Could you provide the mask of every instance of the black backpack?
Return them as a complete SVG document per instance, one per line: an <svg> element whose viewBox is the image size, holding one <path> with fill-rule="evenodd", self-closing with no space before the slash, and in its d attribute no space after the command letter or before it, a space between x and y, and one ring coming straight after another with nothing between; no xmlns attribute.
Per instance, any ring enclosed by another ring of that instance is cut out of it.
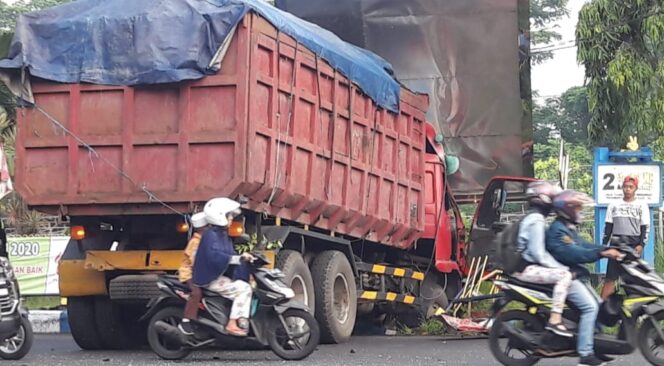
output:
<svg viewBox="0 0 664 366"><path fill-rule="evenodd" d="M495 243L497 263L498 267L502 269L504 273L509 274L520 271L525 261L522 257L523 249L519 250L518 245L518 238L520 225L525 216L516 221L508 224L495 238Z"/></svg>

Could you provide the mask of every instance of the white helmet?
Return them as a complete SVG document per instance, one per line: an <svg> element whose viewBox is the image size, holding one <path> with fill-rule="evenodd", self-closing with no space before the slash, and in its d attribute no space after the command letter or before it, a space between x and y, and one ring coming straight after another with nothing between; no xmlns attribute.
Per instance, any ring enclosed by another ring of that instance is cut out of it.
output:
<svg viewBox="0 0 664 366"><path fill-rule="evenodd" d="M193 228L197 229L200 228L207 226L208 224L205 213L203 212L198 212L191 216L191 221Z"/></svg>
<svg viewBox="0 0 664 366"><path fill-rule="evenodd" d="M208 224L225 227L229 225L228 214L236 210L240 207L240 203L225 197L213 198L206 203L204 207L204 211L205 218Z"/></svg>

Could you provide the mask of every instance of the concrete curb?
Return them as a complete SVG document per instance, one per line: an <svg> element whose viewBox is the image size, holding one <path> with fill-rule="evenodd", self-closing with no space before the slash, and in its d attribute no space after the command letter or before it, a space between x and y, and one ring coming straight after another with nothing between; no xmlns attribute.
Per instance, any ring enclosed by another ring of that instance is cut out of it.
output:
<svg viewBox="0 0 664 366"><path fill-rule="evenodd" d="M34 333L70 333L67 314L67 310L31 310L29 313L29 319L32 325Z"/></svg>

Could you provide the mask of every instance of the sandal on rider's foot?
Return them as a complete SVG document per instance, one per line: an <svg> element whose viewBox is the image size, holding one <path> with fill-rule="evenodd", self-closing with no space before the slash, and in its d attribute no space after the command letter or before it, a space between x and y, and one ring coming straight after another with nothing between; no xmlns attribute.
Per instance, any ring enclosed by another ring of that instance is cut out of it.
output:
<svg viewBox="0 0 664 366"><path fill-rule="evenodd" d="M569 338L573 337L573 333L568 330L562 323L552 324L553 323L548 323L545 328L547 330L552 332L557 335L564 337L569 337Z"/></svg>
<svg viewBox="0 0 664 366"><path fill-rule="evenodd" d="M245 337L248 335L248 331L240 328L232 329L230 329L226 328L225 331L226 331L228 335L239 337Z"/></svg>

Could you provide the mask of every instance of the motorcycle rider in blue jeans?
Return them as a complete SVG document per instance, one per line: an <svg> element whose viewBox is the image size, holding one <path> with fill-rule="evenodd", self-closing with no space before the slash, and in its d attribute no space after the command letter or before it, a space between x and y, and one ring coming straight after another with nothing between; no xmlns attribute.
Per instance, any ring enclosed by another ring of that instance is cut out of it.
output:
<svg viewBox="0 0 664 366"><path fill-rule="evenodd" d="M546 236L546 249L556 260L568 267L570 271L574 273L575 279L570 286L567 298L578 308L581 313L578 326L577 349L580 359L578 366L600 366L613 359L607 355L594 355L594 334L596 321L599 310L599 299L597 295L587 284L590 274L585 264L595 262L603 257L615 259L619 258L623 255L617 250L595 245L587 242L580 237L575 227L583 221L582 210L583 206L595 204L593 200L586 194L579 192L568 190L560 193L553 199L553 205L557 218L551 225Z"/></svg>

